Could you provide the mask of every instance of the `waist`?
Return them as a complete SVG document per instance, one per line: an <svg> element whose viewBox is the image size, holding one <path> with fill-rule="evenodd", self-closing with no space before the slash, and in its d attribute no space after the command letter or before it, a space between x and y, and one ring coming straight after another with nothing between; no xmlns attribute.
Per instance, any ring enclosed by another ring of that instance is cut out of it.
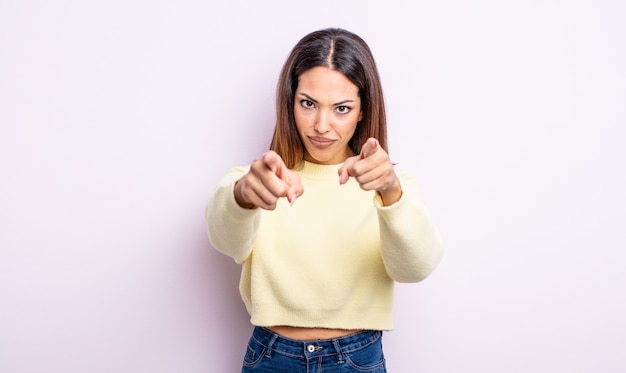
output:
<svg viewBox="0 0 626 373"><path fill-rule="evenodd" d="M284 326L275 326L266 328L279 335L290 339L299 340L317 340L337 338L343 337L362 331L357 329L348 330L344 329L311 328Z"/></svg>
<svg viewBox="0 0 626 373"><path fill-rule="evenodd" d="M323 355L339 353L342 351L346 353L363 347L375 342L382 337L382 332L377 330L367 330L359 331L343 336L332 338L323 339L301 340L294 339L280 335L267 328L255 326L252 337L270 349L297 356L301 356L313 354L318 355Z"/></svg>

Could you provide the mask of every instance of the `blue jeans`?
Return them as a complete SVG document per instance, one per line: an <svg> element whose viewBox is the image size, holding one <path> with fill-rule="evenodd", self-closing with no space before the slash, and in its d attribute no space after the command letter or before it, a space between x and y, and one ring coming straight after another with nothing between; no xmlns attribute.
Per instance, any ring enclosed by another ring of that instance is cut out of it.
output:
<svg viewBox="0 0 626 373"><path fill-rule="evenodd" d="M303 341L286 338L261 327L255 327L252 336L249 341L242 368L242 373L333 373L356 372L381 373L386 372L385 361L382 349L382 331L362 331L344 337L321 340Z"/></svg>

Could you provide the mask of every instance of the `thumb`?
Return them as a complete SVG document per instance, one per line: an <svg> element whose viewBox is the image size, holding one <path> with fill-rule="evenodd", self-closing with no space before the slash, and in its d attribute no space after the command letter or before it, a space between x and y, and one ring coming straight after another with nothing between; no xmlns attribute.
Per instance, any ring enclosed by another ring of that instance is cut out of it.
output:
<svg viewBox="0 0 626 373"><path fill-rule="evenodd" d="M359 155L351 157L350 157L345 160L343 164L338 171L339 177L339 181L340 185L342 185L346 183L351 175L349 171L356 161L358 161L360 157Z"/></svg>
<svg viewBox="0 0 626 373"><path fill-rule="evenodd" d="M288 169L285 173L285 181L288 185L287 198L292 206L297 198L303 194L304 190L299 176Z"/></svg>
<svg viewBox="0 0 626 373"><path fill-rule="evenodd" d="M366 158L372 155L378 151L379 145L378 140L374 138L369 138L363 146L361 150L360 157L362 159Z"/></svg>

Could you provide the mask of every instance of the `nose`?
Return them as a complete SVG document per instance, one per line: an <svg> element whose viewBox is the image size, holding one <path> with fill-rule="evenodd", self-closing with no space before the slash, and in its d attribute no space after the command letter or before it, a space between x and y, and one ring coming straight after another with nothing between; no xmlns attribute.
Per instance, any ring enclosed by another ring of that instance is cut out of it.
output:
<svg viewBox="0 0 626 373"><path fill-rule="evenodd" d="M315 131L322 134L327 132L330 130L330 126L331 118L330 113L320 110L317 115L316 118L315 126L314 127Z"/></svg>

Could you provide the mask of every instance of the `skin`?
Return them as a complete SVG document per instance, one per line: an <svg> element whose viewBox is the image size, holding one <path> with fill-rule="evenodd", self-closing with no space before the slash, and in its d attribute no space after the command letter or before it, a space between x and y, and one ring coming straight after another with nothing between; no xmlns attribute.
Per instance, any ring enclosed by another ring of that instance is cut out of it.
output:
<svg viewBox="0 0 626 373"><path fill-rule="evenodd" d="M301 74L295 94L294 107L294 116L297 129L305 148L305 160L315 163L330 165L343 163L338 172L339 184L344 185L353 176L363 190L376 190L380 195L384 206L390 205L398 201L402 194L402 190L387 153L374 138L368 139L358 155L354 154L348 144L353 135L362 116L360 99L357 88L343 73L324 67L314 67ZM241 207L250 209L259 208L270 210L275 209L278 199L286 197L292 205L304 192L299 176L287 168L278 154L273 151L269 151L251 164L250 171L235 183L234 191L235 199ZM305 328L286 326L277 326L269 328L277 333L293 339L322 339L342 336L355 332L355 330L315 328Z"/></svg>
<svg viewBox="0 0 626 373"><path fill-rule="evenodd" d="M358 93L358 88L341 73L325 67L314 67L300 75L294 101L294 117L297 129L305 148L305 160L315 163L329 165L342 163L348 158L354 155L348 144L356 129L358 122L362 119L361 102Z"/></svg>

